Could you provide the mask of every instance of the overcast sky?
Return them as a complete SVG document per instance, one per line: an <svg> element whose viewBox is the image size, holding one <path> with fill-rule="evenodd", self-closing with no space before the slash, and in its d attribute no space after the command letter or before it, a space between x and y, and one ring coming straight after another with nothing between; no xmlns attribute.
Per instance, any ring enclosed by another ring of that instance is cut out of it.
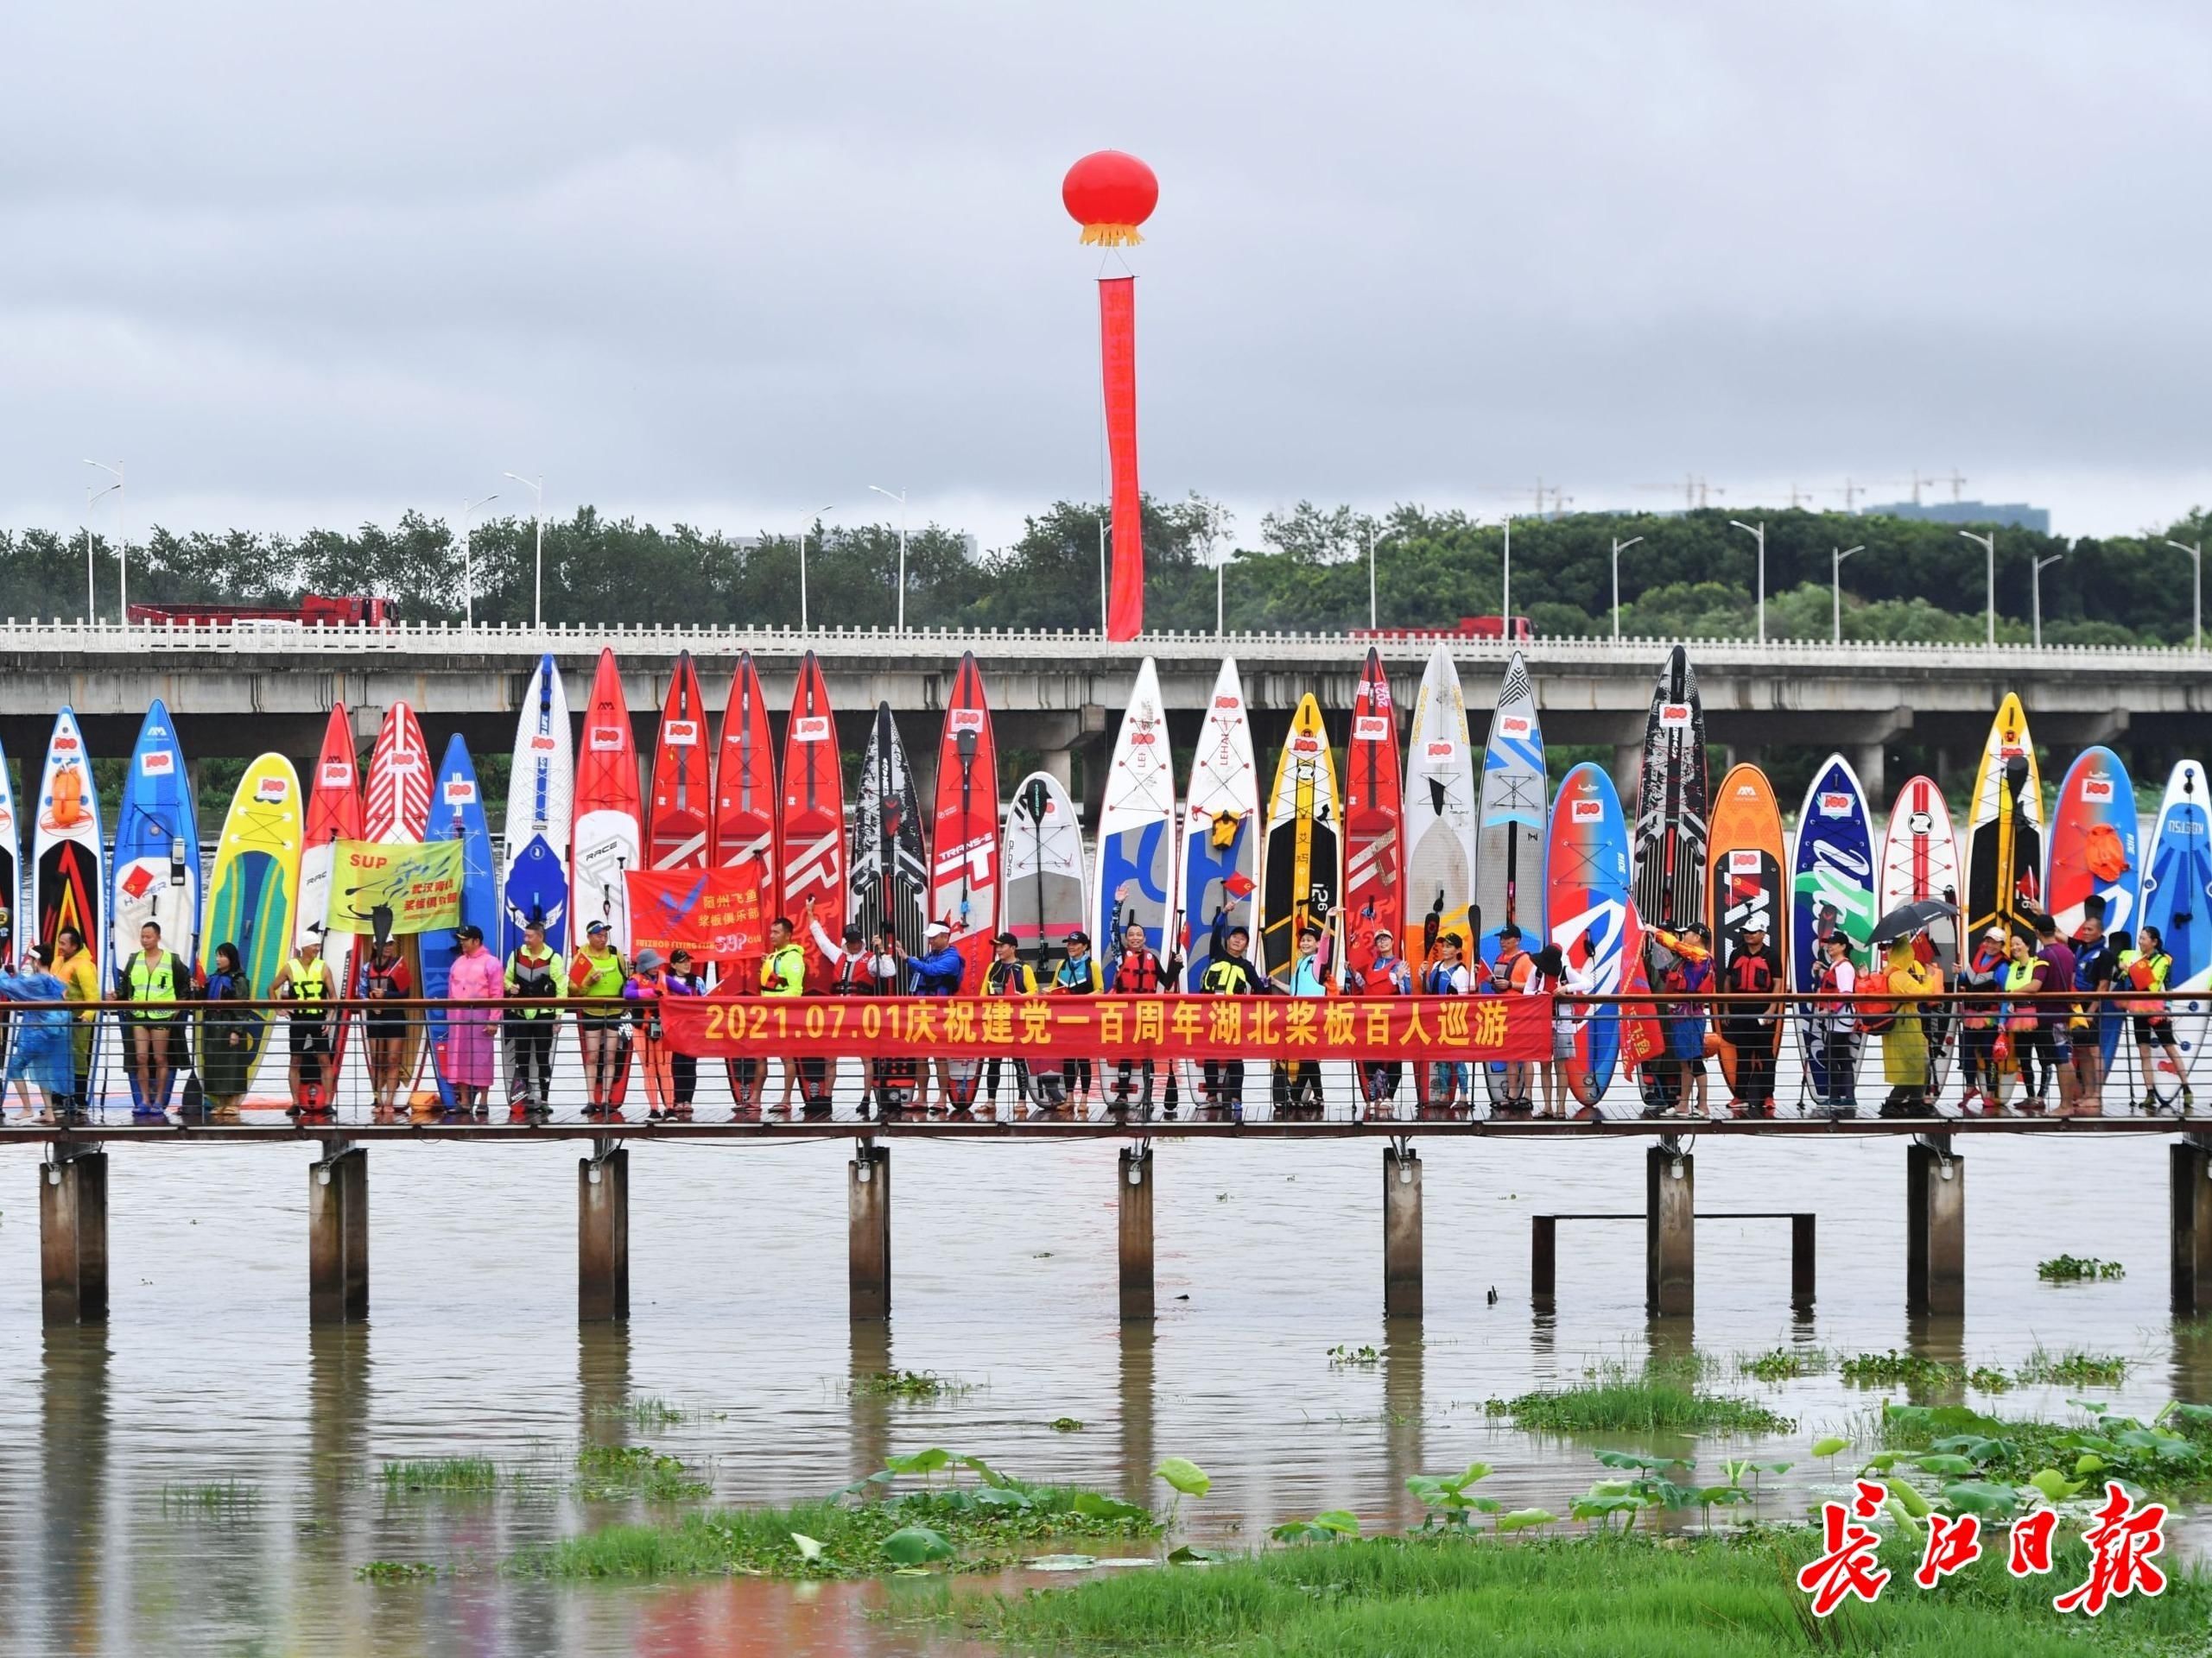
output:
<svg viewBox="0 0 2212 1658"><path fill-rule="evenodd" d="M2069 533L2128 531L2212 499L2205 431L2212 226L2196 214L2212 137L2212 9L2191 4L726 4L700 0L391 0L344 9L260 0L16 2L0 20L10 84L0 119L0 522L80 522L89 455L127 462L132 526L301 528L458 505L542 469L553 512L580 503L750 532L833 503L844 520L884 514L868 484L910 490L916 512L1003 540L1034 505L1101 492L1093 250L1081 248L1057 194L1068 163L1101 146L1143 155L1163 181L1138 273L1140 424L1146 487L1226 500L1248 544L1261 511L1300 499L1529 510L1539 475L1586 508L1680 505L1685 473L1707 477L1729 507L1783 503L1793 484L1838 505L1847 475L1894 499L1911 471L1965 473L1968 497L2046 503Z"/></svg>

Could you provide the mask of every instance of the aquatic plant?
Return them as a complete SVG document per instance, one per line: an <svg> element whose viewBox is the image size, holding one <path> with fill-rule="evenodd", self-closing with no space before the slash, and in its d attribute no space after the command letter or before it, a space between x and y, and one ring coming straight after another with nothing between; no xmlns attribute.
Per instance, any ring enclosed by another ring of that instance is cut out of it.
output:
<svg viewBox="0 0 2212 1658"><path fill-rule="evenodd" d="M1911 1465L1946 1478L1966 1476L2012 1488L2036 1486L2046 1471L2060 1479L2115 1478L2156 1497L2187 1497L2212 1492L2212 1407L2171 1402L2149 1422L2113 1413L2102 1403L2073 1401L2082 1418L2073 1423L1992 1418L1963 1406L1917 1406L1886 1403L1879 1423L1882 1440Z"/></svg>
<svg viewBox="0 0 2212 1658"><path fill-rule="evenodd" d="M643 1395L616 1404L600 1404L593 1408L594 1417L621 1421L640 1433L653 1433L683 1425L725 1420L727 1413L712 1412L695 1407L679 1406L659 1395Z"/></svg>
<svg viewBox="0 0 2212 1658"><path fill-rule="evenodd" d="M382 1560L375 1560L357 1567L354 1575L358 1580L381 1585L394 1585L421 1581L434 1579L437 1575L437 1567L424 1563Z"/></svg>
<svg viewBox="0 0 2212 1658"><path fill-rule="evenodd" d="M2082 1387L2117 1387L2123 1382L2129 1363L2124 1356L2093 1354L2076 1348L2054 1354L2038 1345L2019 1369L2019 1379L2024 1385L2052 1384Z"/></svg>
<svg viewBox="0 0 2212 1658"><path fill-rule="evenodd" d="M1823 1349L1810 1347L1778 1347L1759 1354L1737 1354L1734 1366L1737 1372L1765 1382L1776 1383L1825 1372L1835 1366L1835 1356Z"/></svg>
<svg viewBox="0 0 2212 1658"><path fill-rule="evenodd" d="M932 1372L894 1370L867 1374L852 1379L848 1390L855 1395L884 1396L910 1401L959 1395L973 1390L973 1384Z"/></svg>
<svg viewBox="0 0 2212 1658"><path fill-rule="evenodd" d="M443 1458L415 1460L387 1461L382 1465L381 1478L388 1493L439 1491L460 1492L483 1492L495 1490L499 1484L499 1472L496 1463L483 1458Z"/></svg>
<svg viewBox="0 0 2212 1658"><path fill-rule="evenodd" d="M1353 1348L1341 1343L1328 1350L1327 1357L1332 1369L1347 1368L1372 1368L1379 1364L1382 1357L1379 1350L1371 1345Z"/></svg>
<svg viewBox="0 0 2212 1658"><path fill-rule="evenodd" d="M647 1446L586 1446L579 1451L575 1461L578 1495L586 1500L612 1500L634 1497L654 1502L681 1502L707 1496L710 1486L678 1458L656 1452Z"/></svg>
<svg viewBox="0 0 2212 1658"><path fill-rule="evenodd" d="M1770 1433L1791 1431L1792 1421L1752 1400L1699 1391L1688 1369L1654 1363L1638 1371L1619 1362L1607 1362L1592 1369L1583 1383L1562 1389L1537 1390L1509 1399L1491 1398L1483 1404L1486 1416L1509 1419L1524 1431L1550 1433L1687 1431L1741 1433Z"/></svg>
<svg viewBox="0 0 2212 1658"><path fill-rule="evenodd" d="M2039 1262L2037 1269L2038 1279L2050 1282L2112 1281L2124 1279L2126 1271L2121 1262L2094 1257L2077 1257L2067 1253Z"/></svg>
<svg viewBox="0 0 2212 1658"><path fill-rule="evenodd" d="M198 1514L206 1516L230 1516L257 1506L263 1499L258 1487L231 1480L222 1482L165 1484L161 1493L162 1508L164 1514Z"/></svg>

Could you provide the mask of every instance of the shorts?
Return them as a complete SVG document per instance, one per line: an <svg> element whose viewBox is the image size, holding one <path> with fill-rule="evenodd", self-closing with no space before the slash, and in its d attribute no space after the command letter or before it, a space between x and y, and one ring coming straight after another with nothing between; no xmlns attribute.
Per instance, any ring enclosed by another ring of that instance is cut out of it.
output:
<svg viewBox="0 0 2212 1658"><path fill-rule="evenodd" d="M407 1012L398 1009L379 1009L372 1007L363 1014L363 1022L371 1040L388 1041L399 1039L404 1035L408 1019Z"/></svg>
<svg viewBox="0 0 2212 1658"><path fill-rule="evenodd" d="M1706 1073L1705 1059L1702 1056L1695 1058L1677 1059L1676 1062L1679 1068L1679 1073L1685 1080L1692 1076L1703 1077Z"/></svg>
<svg viewBox="0 0 2212 1658"><path fill-rule="evenodd" d="M2134 1041L2142 1044L2170 1042L2173 1041L2172 1021L2168 1016L2136 1014L2131 1017Z"/></svg>
<svg viewBox="0 0 2212 1658"><path fill-rule="evenodd" d="M631 1022L626 1013L587 1013L580 1011L577 1016L578 1025L583 1030L609 1032L620 1029Z"/></svg>
<svg viewBox="0 0 2212 1658"><path fill-rule="evenodd" d="M1571 1029L1562 1030L1554 1029L1551 1056L1556 1060L1562 1060L1574 1057L1575 1050L1575 1032Z"/></svg>
<svg viewBox="0 0 2212 1658"><path fill-rule="evenodd" d="M327 1054L333 1051L333 1034L329 1022L324 1019L303 1020L295 1017L290 1024L290 1051L294 1056L310 1056Z"/></svg>

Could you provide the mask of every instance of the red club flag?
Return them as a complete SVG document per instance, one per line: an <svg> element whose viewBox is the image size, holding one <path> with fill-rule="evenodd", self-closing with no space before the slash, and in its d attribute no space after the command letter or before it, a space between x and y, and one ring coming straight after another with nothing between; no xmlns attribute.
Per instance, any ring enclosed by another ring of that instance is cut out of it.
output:
<svg viewBox="0 0 2212 1658"><path fill-rule="evenodd" d="M725 963L765 954L765 923L757 865L748 864L681 870L625 870L635 951L652 947L665 955L682 947L697 960Z"/></svg>
<svg viewBox="0 0 2212 1658"><path fill-rule="evenodd" d="M1100 279L1104 404L1111 469L1112 548L1107 637L1111 641L1133 641L1143 631L1144 578L1136 414L1134 277L1124 276Z"/></svg>

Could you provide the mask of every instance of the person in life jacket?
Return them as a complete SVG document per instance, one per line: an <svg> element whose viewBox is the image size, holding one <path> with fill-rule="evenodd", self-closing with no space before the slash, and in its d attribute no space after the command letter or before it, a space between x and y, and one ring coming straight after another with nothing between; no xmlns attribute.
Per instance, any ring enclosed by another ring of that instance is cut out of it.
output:
<svg viewBox="0 0 2212 1658"><path fill-rule="evenodd" d="M381 1118L396 1111L398 1092L411 1080L405 1075L409 1010L396 1004L413 997L415 989L408 964L402 954L397 939L387 932L373 940L370 959L362 968L362 993L368 1004L362 1020L367 1046L373 1111Z"/></svg>
<svg viewBox="0 0 2212 1658"><path fill-rule="evenodd" d="M1322 997L1329 994L1332 987L1332 949L1340 908L1333 907L1321 922L1307 918L1298 928L1296 953L1278 983L1285 993L1295 997ZM1318 1062L1277 1060L1272 1066L1273 1097L1277 1117L1293 1114L1316 1118L1325 1111L1321 1070Z"/></svg>
<svg viewBox="0 0 2212 1658"><path fill-rule="evenodd" d="M2118 965L2121 983L2135 994L2128 1001L2132 1031L2146 1091L2139 1106L2146 1113L2157 1113L2164 1102L2152 1079L2157 1074L2152 1049L2159 1050L2171 1073L2180 1079L2180 1104L2184 1113L2193 1106L2193 1093L2189 1084L2186 1064L2177 1043L2168 998L2172 958L2164 949L2159 928L2145 924L2138 930L2136 947L2120 952Z"/></svg>
<svg viewBox="0 0 2212 1658"><path fill-rule="evenodd" d="M1474 980L1461 959L1463 936L1455 929L1440 932L1436 939L1436 959L1424 968L1421 980L1421 994L1430 997L1462 996L1471 993ZM1447 1061L1430 1064L1428 1098L1429 1109L1448 1114L1468 1095L1470 1073L1464 1061Z"/></svg>
<svg viewBox="0 0 2212 1658"><path fill-rule="evenodd" d="M2004 1084L1997 1048L2000 1035L2000 1008L1995 994L2001 990L2006 972L2007 933L2000 926L1987 928L1970 958L1960 966L1956 985L1962 997L1970 992L1989 993L1957 1004L1959 1054L1964 1092L1961 1109L1965 1115L2000 1111Z"/></svg>
<svg viewBox="0 0 2212 1658"><path fill-rule="evenodd" d="M1781 1028L1778 1004L1771 999L1731 1001L1723 1005L1719 1017L1720 1032L1734 1050L1735 1066L1731 1111L1738 1117L1772 1117ZM1781 965L1769 945L1765 921L1754 918L1742 927L1721 980L1721 989L1730 997L1767 998L1782 985Z"/></svg>
<svg viewBox="0 0 2212 1658"><path fill-rule="evenodd" d="M1941 974L1930 964L1921 961L1911 940L1893 940L1886 954L1883 985L1892 1005L1888 1026L1882 1035L1884 1073L1890 1090L1877 1114L1885 1117L1920 1117L1929 1115L1930 1049L1923 1000L1941 991Z"/></svg>
<svg viewBox="0 0 2212 1658"><path fill-rule="evenodd" d="M2118 956L2105 932L2107 905L2102 895L2091 894L2083 902L2083 918L2077 932L2067 941L2076 964L2072 986L2077 990L2096 993L2075 1004L2069 1019L2074 1035L2072 1063L2075 1078L2073 1099L2064 1114L2090 1116L2101 1115L2105 1070L2105 1045L2107 1034L2117 1042L2119 1017L2115 1001L2108 994L2119 982Z"/></svg>
<svg viewBox="0 0 2212 1658"><path fill-rule="evenodd" d="M1089 934L1077 929L1066 935L1064 956L1055 966L1047 992L1051 995L1094 997L1103 993L1104 983L1100 965L1092 952ZM1087 1055L1064 1059L1061 1072L1063 1098L1087 1113L1094 1087L1093 1062Z"/></svg>
<svg viewBox="0 0 2212 1658"><path fill-rule="evenodd" d="M80 932L72 926L57 928L52 945L51 972L63 983L66 1001L92 1005L102 999L101 982L97 965ZM88 1109L94 1031L98 1016L97 1007L88 1005L72 1017L71 1039L73 1088L64 1103L65 1115L81 1115Z"/></svg>
<svg viewBox="0 0 2212 1658"><path fill-rule="evenodd" d="M629 1029L621 999L629 974L619 953L611 946L611 926L602 918L587 924L585 942L573 952L566 979L569 997L580 1003L577 1017L587 1088L586 1116L610 1116L615 1111L618 1090L629 1065Z"/></svg>
<svg viewBox="0 0 2212 1658"><path fill-rule="evenodd" d="M664 1003L673 997L699 994L696 976L677 976L669 959L650 946L638 952L633 970L624 982L622 996L631 1005L633 1026L642 1033L641 1055L648 1091L650 1121L688 1119L693 1112L689 1101L677 1098L673 1048L669 1044L662 1009Z"/></svg>
<svg viewBox="0 0 2212 1658"><path fill-rule="evenodd" d="M1534 969L1533 959L1524 947L1522 930L1510 921L1498 929L1498 957L1479 973L1480 993L1486 994L1524 994ZM1494 1068L1503 1083L1503 1095L1498 1101L1498 1110L1516 1115L1526 1115L1532 1110L1531 1066L1526 1061L1516 1061Z"/></svg>
<svg viewBox="0 0 2212 1658"><path fill-rule="evenodd" d="M1209 944L1207 964L1201 970L1197 988L1201 994L1244 996L1266 993L1267 983L1263 974L1247 958L1251 935L1246 925L1228 923L1226 909L1216 914ZM1237 1057L1226 1060L1207 1059L1201 1065L1203 1103L1209 1114L1218 1116L1226 1110L1238 1121L1242 1121L1245 1062Z"/></svg>
<svg viewBox="0 0 2212 1658"><path fill-rule="evenodd" d="M1677 933L1654 927L1646 937L1657 948L1653 990L1671 999L1657 1009L1664 1035L1664 1054L1645 1061L1642 1070L1650 1086L1643 1115L1649 1118L1675 1113L1689 1104L1693 1080L1695 1097L1695 1115L1708 1114L1708 1076L1703 1059L1708 1011L1705 998L1714 982L1709 929L1695 921Z"/></svg>
<svg viewBox="0 0 2212 1658"><path fill-rule="evenodd" d="M1017 938L1010 932L1002 932L993 936L993 959L986 968L983 990L986 997L1022 998L1035 997L1038 992L1034 970L1019 959ZM995 1111L1005 1060L995 1053L986 1063L986 1079L987 1098ZM1031 1098L1030 1071L1025 1062L1017 1057L1011 1061L1017 1098L1025 1104Z"/></svg>
<svg viewBox="0 0 2212 1658"><path fill-rule="evenodd" d="M759 987L762 997L789 998L802 997L808 989L806 952L795 936L795 928L789 918L778 916L768 924L768 948L759 968ZM800 1057L797 1061L803 1115L810 1118L827 1117L833 1109L829 1060L818 1055Z"/></svg>
<svg viewBox="0 0 2212 1658"><path fill-rule="evenodd" d="M271 991L275 997L293 1003L289 1020L291 1114L319 1113L330 1109L325 1091L326 1062L334 1048L328 1003L332 992L327 967L322 959L320 930L316 928L301 940L294 954L276 975Z"/></svg>
<svg viewBox="0 0 2212 1658"><path fill-rule="evenodd" d="M1850 939L1839 926L1819 939L1823 959L1812 989L1817 993L1847 999L1813 1003L1810 1011L1817 1049L1822 1058L1825 1080L1824 1111L1831 1118L1854 1117L1858 1114L1855 1100L1857 1025L1849 999L1857 990L1858 972L1849 958Z"/></svg>
<svg viewBox="0 0 2212 1658"><path fill-rule="evenodd" d="M849 922L843 929L842 944L833 940L814 914L814 901L811 896L805 902L810 934L827 970L828 992L839 996L886 996L897 994L898 964L886 935L871 945L863 927ZM865 1118L879 1108L888 1116L897 1110L911 1091L897 1085L903 1073L897 1060L875 1060L865 1062L860 1109ZM839 1060L833 1055L824 1061L824 1091L833 1092Z"/></svg>
<svg viewBox="0 0 2212 1658"><path fill-rule="evenodd" d="M1414 985L1410 971L1398 952L1397 945L1388 928L1377 927L1371 933L1367 966L1347 977L1347 990L1364 997L1398 997L1410 995ZM1404 1071L1403 1061L1391 1059L1363 1060L1359 1072L1361 1088L1372 1116L1392 1115Z"/></svg>
<svg viewBox="0 0 2212 1658"><path fill-rule="evenodd" d="M548 1115L553 1054L562 991L558 959L547 942L543 919L534 916L524 924L523 940L510 956L505 966L505 1033L512 1069L510 1113L517 1120Z"/></svg>
<svg viewBox="0 0 2212 1658"><path fill-rule="evenodd" d="M1175 976L1149 945L1146 927L1140 922L1131 921L1123 930L1120 952L1106 966L1104 983L1105 994L1121 997L1156 996L1169 989ZM1116 1085L1109 1107L1116 1118L1125 1116L1135 1066L1129 1059L1117 1060ZM1141 1060L1143 1088L1139 1116L1149 1118L1152 1107L1157 1071L1155 1060L1149 1056ZM1165 1082L1165 1114L1171 1121L1179 1106L1179 1085L1175 1066L1169 1065Z"/></svg>
<svg viewBox="0 0 2212 1658"><path fill-rule="evenodd" d="M118 971L122 999L135 1004L127 1020L134 1114L160 1115L166 1110L174 1069L174 1034L179 1027L177 1009L155 1005L184 1001L190 990L188 974L180 959L162 947L160 924L149 921L140 929L140 950L124 963Z"/></svg>
<svg viewBox="0 0 2212 1658"><path fill-rule="evenodd" d="M923 928L924 950L919 956L905 951L894 934L891 940L893 951L907 971L910 993L918 997L948 997L960 994L966 963L951 941L951 927L943 921L931 921ZM965 1111L965 1105L955 1098L949 1060L941 1053L935 1057L935 1071L939 1093L932 1110ZM928 1071L924 1055L925 1087Z"/></svg>
<svg viewBox="0 0 2212 1658"><path fill-rule="evenodd" d="M1523 985L1523 994L1553 996L1552 1040L1549 1056L1541 1070L1543 1104L1537 1116L1565 1118L1566 1104L1571 1091L1561 1072L1562 1063L1574 1057L1576 1035L1585 1012L1570 997L1592 993L1595 981L1591 974L1569 964L1557 943L1546 943L1532 957L1532 969Z"/></svg>

